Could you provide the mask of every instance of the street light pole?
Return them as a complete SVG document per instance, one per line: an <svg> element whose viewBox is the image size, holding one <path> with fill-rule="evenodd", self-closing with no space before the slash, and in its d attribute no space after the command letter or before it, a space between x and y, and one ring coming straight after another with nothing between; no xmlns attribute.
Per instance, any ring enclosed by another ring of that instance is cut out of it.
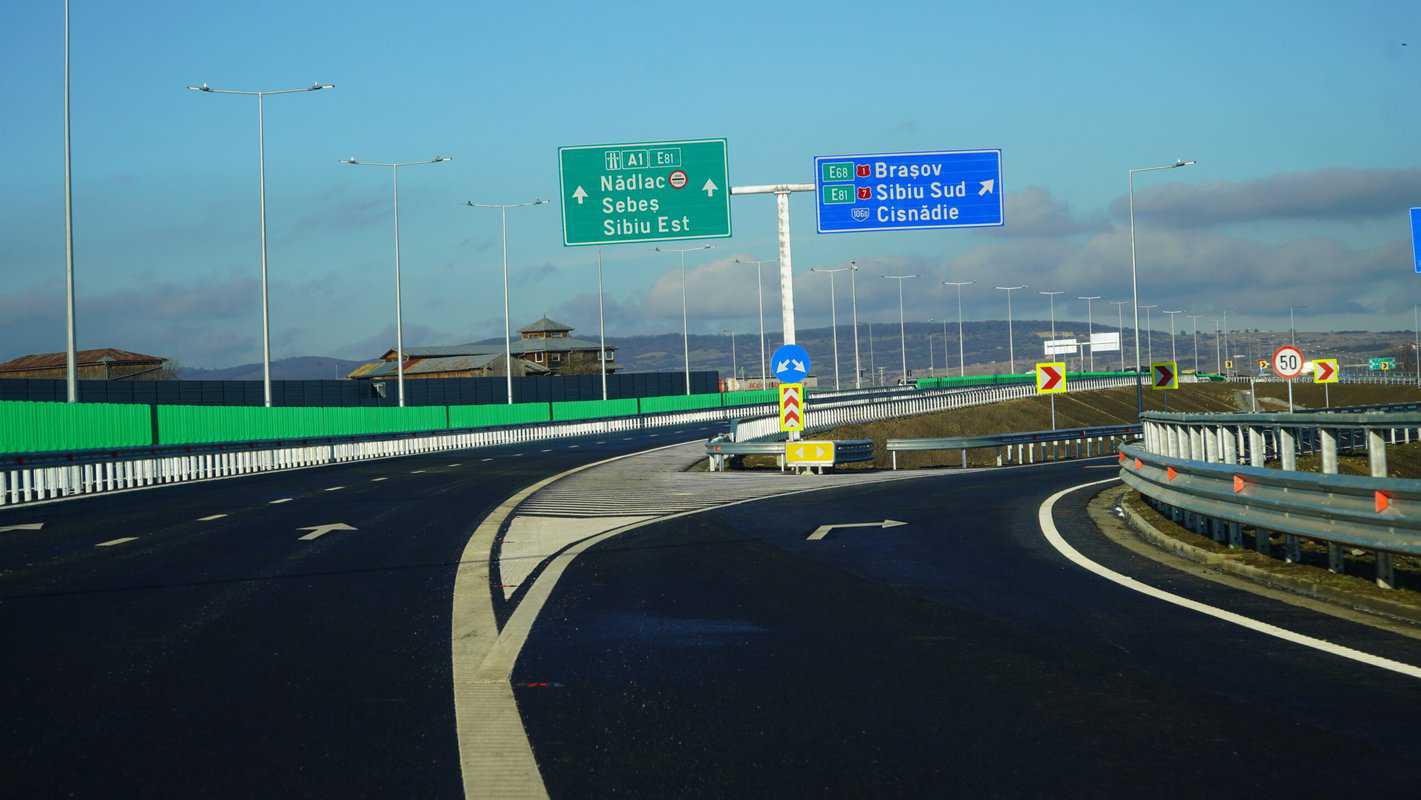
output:
<svg viewBox="0 0 1421 800"><path fill-rule="evenodd" d="M852 272L850 267L835 268L813 267L809 271L814 272L829 274L831 281L831 332L833 344L835 382L835 391L840 390L839 363L839 354L837 346L837 326L836 305L835 274L841 272Z"/></svg>
<svg viewBox="0 0 1421 800"><path fill-rule="evenodd" d="M68 403L78 403L77 378L77 352L76 341L73 215L72 192L70 102L70 4L65 0L63 29L64 47L63 90L63 126L65 201L66 308L66 387Z"/></svg>
<svg viewBox="0 0 1421 800"><path fill-rule="evenodd" d="M731 339L732 349L731 347L732 363L732 378L738 379L738 365L736 355L735 333L732 327L722 330L723 335L728 333Z"/></svg>
<svg viewBox="0 0 1421 800"><path fill-rule="evenodd" d="M757 268L757 296L760 334L759 338L762 369L762 389L767 388L767 379L768 373L767 364L763 302L763 288L761 267L764 261L751 259L743 260L737 258L735 263L754 263Z"/></svg>
<svg viewBox="0 0 1421 800"><path fill-rule="evenodd" d="M509 306L509 287L506 228L506 213L509 208L525 207L546 204L546 200L539 198L521 203L499 204L466 202L468 207L479 208L495 208L500 210L502 254L503 294L503 305L505 329L505 364L507 403L514 404L512 380L511 347L511 330Z"/></svg>
<svg viewBox="0 0 1421 800"><path fill-rule="evenodd" d="M955 287L957 296L957 318L959 330L959 352L960 368L959 373L960 377L965 376L965 351L963 321L961 297L961 290L963 286L973 285L975 281L952 282L944 282L943 285Z"/></svg>
<svg viewBox="0 0 1421 800"><path fill-rule="evenodd" d="M1120 301L1108 301L1112 304L1117 305L1117 327L1121 340L1119 344L1120 362L1120 371L1125 372L1125 359L1123 347L1124 343L1123 326L1123 305L1129 304L1129 300L1122 300Z"/></svg>
<svg viewBox="0 0 1421 800"><path fill-rule="evenodd" d="M1216 371L1222 374L1222 353L1220 333L1220 321L1216 317L1215 322L1216 356Z"/></svg>
<svg viewBox="0 0 1421 800"><path fill-rule="evenodd" d="M859 334L857 324L856 299L856 273L859 269L855 260L850 259L848 263L851 283L851 312L853 327L854 359L855 375L855 389L861 388L861 374L859 340Z"/></svg>
<svg viewBox="0 0 1421 800"><path fill-rule="evenodd" d="M949 369L948 365L947 344L947 321L945 317L940 320L935 320L940 322L942 326L943 355L944 357L944 377L947 377ZM936 321L930 318L929 322Z"/></svg>
<svg viewBox="0 0 1421 800"><path fill-rule="evenodd" d="M1136 240L1133 189L1133 180L1136 173L1166 170L1193 165L1196 161L1177 159L1173 164L1133 169L1128 170L1129 218L1130 226L1131 280L1134 309L1137 412L1143 414L1143 387L1139 354L1138 288L1136 258Z"/></svg>
<svg viewBox="0 0 1421 800"><path fill-rule="evenodd" d="M689 252L695 252L710 249L714 246L709 244L703 246L677 249L656 247L656 252L677 253L680 257L681 289L681 299L683 322L683 352L685 375L685 395L691 395L691 385L689 364L688 324L686 291L685 255Z"/></svg>
<svg viewBox="0 0 1421 800"><path fill-rule="evenodd" d="M1008 316L1009 350L1009 369L1011 374L1015 374L1014 355L1014 335L1012 317L1012 311L1011 292L1017 290L1027 288L1027 284L1009 287L1001 286L996 286L995 289L1007 292Z"/></svg>
<svg viewBox="0 0 1421 800"><path fill-rule="evenodd" d="M1296 305L1290 304L1290 343L1296 348L1295 309L1305 309L1310 306L1304 305Z"/></svg>
<svg viewBox="0 0 1421 800"><path fill-rule="evenodd" d="M1088 307L1088 332L1089 352L1089 370L1093 372L1094 368L1093 355L1094 355L1093 334L1093 301L1101 298L1101 296L1078 296L1077 299L1087 301Z"/></svg>
<svg viewBox="0 0 1421 800"><path fill-rule="evenodd" d="M1187 315L1193 322L1194 361L1194 369L1197 376L1199 369L1198 329L1198 321L1201 315Z"/></svg>
<svg viewBox="0 0 1421 800"><path fill-rule="evenodd" d="M359 161L353 156L339 163L354 166L391 167L393 194L395 290L397 359L397 390L399 407L405 407L404 355L402 341L402 312L400 238L398 196L398 172L400 167L440 163L451 160L451 156L439 155L429 160L409 162L369 162Z"/></svg>
<svg viewBox="0 0 1421 800"><path fill-rule="evenodd" d="M1057 337L1054 315L1054 297L1065 292L1060 291L1039 291L1038 294L1047 296L1050 304L1051 339L1056 341Z"/></svg>
<svg viewBox="0 0 1421 800"><path fill-rule="evenodd" d="M1147 356L1147 361L1153 362L1152 347L1152 333L1151 310L1159 307L1157 303L1149 305L1137 305L1137 308L1146 310Z"/></svg>
<svg viewBox="0 0 1421 800"><path fill-rule="evenodd" d="M918 278L916 274L909 275L884 275L885 279L897 280L898 287L900 318L900 340L902 380L906 385L907 378L906 359L906 338L903 305L903 280Z"/></svg>
<svg viewBox="0 0 1421 800"><path fill-rule="evenodd" d="M257 97L258 111L259 169L259 226L260 248L260 276L262 328L264 405L269 408L272 404L272 395L270 371L270 352L267 247L265 192L264 135L264 98L269 95L275 95L310 92L334 88L333 84L314 83L310 87L273 90L238 90L212 88L205 83L200 85L190 85L185 87L191 91L214 94L226 94Z"/></svg>
<svg viewBox="0 0 1421 800"><path fill-rule="evenodd" d="M1171 360L1175 362L1177 369L1177 356L1175 346L1175 316L1183 312L1183 310L1165 310L1161 313L1169 314L1170 322Z"/></svg>
<svg viewBox="0 0 1421 800"><path fill-rule="evenodd" d="M601 380L601 388L602 398L604 402L608 399L607 380L607 353L605 341L605 324L603 302L603 256L602 247L598 246L597 251L597 285L599 328L599 368Z"/></svg>

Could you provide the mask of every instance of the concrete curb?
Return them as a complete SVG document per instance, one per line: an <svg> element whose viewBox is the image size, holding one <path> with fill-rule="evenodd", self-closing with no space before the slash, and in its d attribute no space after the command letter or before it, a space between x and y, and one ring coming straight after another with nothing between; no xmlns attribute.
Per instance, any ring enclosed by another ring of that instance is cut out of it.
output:
<svg viewBox="0 0 1421 800"><path fill-rule="evenodd" d="M1302 576L1281 574L1249 565L1241 560L1243 553L1215 553L1184 542L1163 532L1133 509L1117 501L1129 488L1124 486L1101 493L1123 512L1126 525L1142 541L1189 561L1215 568L1222 572L1269 587L1350 609L1414 625L1421 626L1421 606L1378 598L1360 596L1319 583Z"/></svg>

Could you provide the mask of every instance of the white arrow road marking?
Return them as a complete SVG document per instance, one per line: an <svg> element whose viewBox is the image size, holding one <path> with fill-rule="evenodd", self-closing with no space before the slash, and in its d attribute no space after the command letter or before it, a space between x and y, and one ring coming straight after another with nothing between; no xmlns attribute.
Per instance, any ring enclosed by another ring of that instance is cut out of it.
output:
<svg viewBox="0 0 1421 800"><path fill-rule="evenodd" d="M701 189L707 193L708 197L712 197L719 187L710 179L707 180Z"/></svg>
<svg viewBox="0 0 1421 800"><path fill-rule="evenodd" d="M118 545L137 540L138 537L122 537L96 544L95 547L109 547Z"/></svg>
<svg viewBox="0 0 1421 800"><path fill-rule="evenodd" d="M580 206L581 206L588 195L584 189L584 188L579 185L572 194L572 196Z"/></svg>
<svg viewBox="0 0 1421 800"><path fill-rule="evenodd" d="M812 541L822 540L832 530L838 528L854 528L869 527L888 528L906 525L905 522L886 519L880 522L848 523L821 525L813 532L807 536L807 540Z"/></svg>
<svg viewBox="0 0 1421 800"><path fill-rule="evenodd" d="M16 531L40 531L45 523L29 523L0 527L0 533Z"/></svg>
<svg viewBox="0 0 1421 800"><path fill-rule="evenodd" d="M982 196L988 193L993 193L995 180L993 179L989 179L980 182L980 187L978 195Z"/></svg>
<svg viewBox="0 0 1421 800"><path fill-rule="evenodd" d="M299 528L297 529L311 532L298 538L307 541L317 539L329 532L336 531L356 531L358 529L343 523L335 523L331 524L318 525Z"/></svg>
<svg viewBox="0 0 1421 800"><path fill-rule="evenodd" d="M210 515L205 517L199 518L198 521L208 522L223 518L229 516L223 512L218 514Z"/></svg>

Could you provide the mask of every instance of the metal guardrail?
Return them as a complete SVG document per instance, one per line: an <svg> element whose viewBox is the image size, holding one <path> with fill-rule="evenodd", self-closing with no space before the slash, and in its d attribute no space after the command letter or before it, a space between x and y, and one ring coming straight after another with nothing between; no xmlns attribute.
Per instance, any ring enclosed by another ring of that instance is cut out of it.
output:
<svg viewBox="0 0 1421 800"><path fill-rule="evenodd" d="M1255 548L1269 554L1268 530L1283 533L1286 560L1300 561L1300 537L1327 542L1330 570L1342 572L1345 546L1362 547L1376 553L1377 584L1388 589L1394 586L1393 553L1421 554L1421 480L1387 478L1387 446L1421 437L1421 411L1378 411L1373 408L1350 408L1317 413L1273 414L1177 414L1152 412L1143 416L1143 444L1122 449L1121 478L1177 522L1235 547L1242 546L1242 525L1255 527ZM1370 476L1339 476L1338 453L1350 448L1366 451ZM1310 449L1320 454L1320 472L1298 471L1297 455ZM1267 461L1276 458L1281 469L1265 468Z"/></svg>
<svg viewBox="0 0 1421 800"><path fill-rule="evenodd" d="M886 448L892 456L893 469L897 469L897 453L901 451L924 451L961 450L962 467L967 467L967 450L982 448L1004 448L1006 463L1011 463L1012 448L1016 448L1016 463L1035 463L1037 459L1036 448L1040 446L1040 461L1061 460L1058 444L1075 445L1067 448L1066 458L1092 457L1092 442L1096 445L1094 455L1104 455L1110 445L1139 437L1143 428L1139 423L1027 432L1004 433L980 436L902 439L887 439ZM997 453L997 466L1003 465L1003 453ZM1049 453L1047 444L1052 445Z"/></svg>

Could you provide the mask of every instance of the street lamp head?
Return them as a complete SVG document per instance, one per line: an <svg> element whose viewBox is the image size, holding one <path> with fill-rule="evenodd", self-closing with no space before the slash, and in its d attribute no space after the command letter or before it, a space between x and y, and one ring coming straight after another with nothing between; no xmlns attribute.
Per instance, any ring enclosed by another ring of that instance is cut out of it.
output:
<svg viewBox="0 0 1421 800"><path fill-rule="evenodd" d="M453 160L453 157L448 155L436 155L431 161L431 163L438 163Z"/></svg>
<svg viewBox="0 0 1421 800"><path fill-rule="evenodd" d="M1190 166L1195 165L1197 162L1194 160L1188 160L1178 159L1173 166L1176 168Z"/></svg>
<svg viewBox="0 0 1421 800"><path fill-rule="evenodd" d="M540 198L538 198L532 201L531 205L539 205L546 204L550 201Z"/></svg>
<svg viewBox="0 0 1421 800"><path fill-rule="evenodd" d="M211 89L205 81L203 84L195 86L191 85L185 86L188 90L204 92L211 92Z"/></svg>
<svg viewBox="0 0 1421 800"><path fill-rule="evenodd" d="M325 84L317 82L312 84L308 89L308 91L318 91L324 89L330 89L334 88L334 84L325 83Z"/></svg>
<svg viewBox="0 0 1421 800"><path fill-rule="evenodd" d="M340 161L340 163L350 165L359 165L360 162L353 156L348 158Z"/></svg>

